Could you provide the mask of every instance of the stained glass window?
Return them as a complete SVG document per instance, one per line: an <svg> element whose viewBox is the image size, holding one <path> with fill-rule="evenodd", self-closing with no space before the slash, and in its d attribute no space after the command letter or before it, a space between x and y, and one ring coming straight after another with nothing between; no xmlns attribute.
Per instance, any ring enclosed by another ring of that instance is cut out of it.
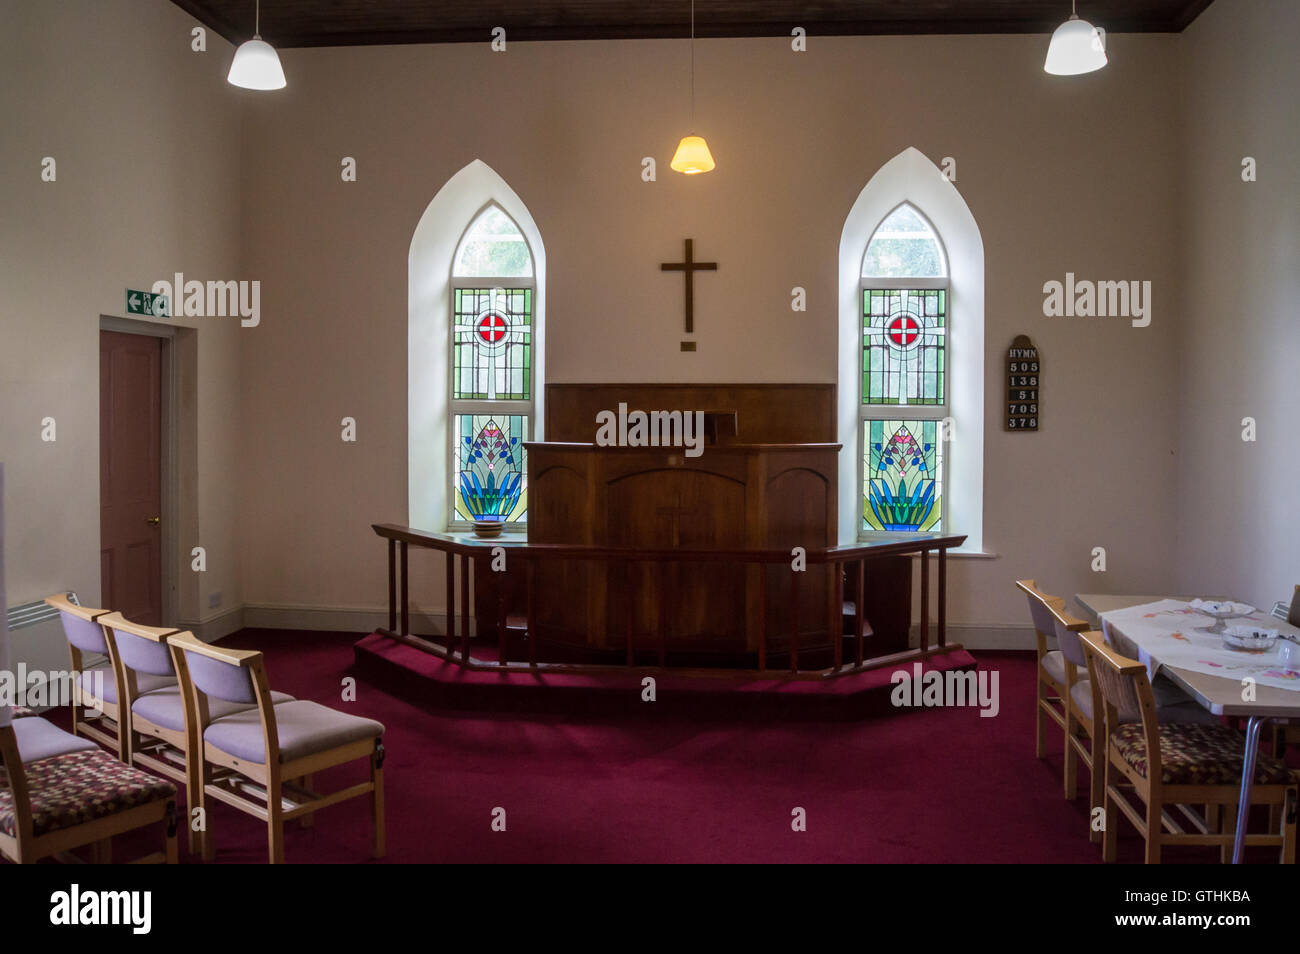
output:
<svg viewBox="0 0 1300 954"><path fill-rule="evenodd" d="M512 219L499 207L492 205L483 210L467 230L461 241L454 260L453 275L478 278L491 277L524 277L533 275L532 259L524 237Z"/></svg>
<svg viewBox="0 0 1300 954"><path fill-rule="evenodd" d="M866 277L943 277L946 273L945 260L942 249L936 235L923 216L911 205L904 203L888 215L877 229L869 243L863 260L862 275Z"/></svg>
<svg viewBox="0 0 1300 954"><path fill-rule="evenodd" d="M459 519L469 521L485 518L499 519L506 522L519 522L525 519L527 507L527 474L525 442L529 439L529 417L525 415L459 414L454 416L455 451L454 456L455 488L455 511Z"/></svg>
<svg viewBox="0 0 1300 954"><path fill-rule="evenodd" d="M528 244L514 220L496 205L489 205L475 217L464 233L453 257L450 308L451 441L450 520L453 525L476 521L500 521L523 526L527 511L527 476L525 442L529 440L535 407L535 318L537 311L534 265Z"/></svg>
<svg viewBox="0 0 1300 954"><path fill-rule="evenodd" d="M937 531L942 529L943 445L939 438L940 420L865 420L863 424L864 470L863 529L882 531Z"/></svg>
<svg viewBox="0 0 1300 954"><path fill-rule="evenodd" d="M945 362L947 293L945 289L895 289L863 288L862 400L863 404L917 404L940 405L945 403Z"/></svg>
<svg viewBox="0 0 1300 954"><path fill-rule="evenodd" d="M940 531L944 523L944 443L950 385L948 378L949 289L945 254L939 237L920 210L904 202L886 216L868 242L863 260L861 286L860 392L862 456L861 531Z"/></svg>
<svg viewBox="0 0 1300 954"><path fill-rule="evenodd" d="M453 400L531 400L533 288L527 287L497 288L469 288L455 287L453 293Z"/></svg>

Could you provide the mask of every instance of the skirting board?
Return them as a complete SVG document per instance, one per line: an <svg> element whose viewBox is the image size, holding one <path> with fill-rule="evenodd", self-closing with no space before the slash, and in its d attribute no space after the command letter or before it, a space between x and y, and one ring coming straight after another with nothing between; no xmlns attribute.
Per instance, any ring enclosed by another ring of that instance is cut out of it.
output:
<svg viewBox="0 0 1300 954"><path fill-rule="evenodd" d="M365 633L387 626L387 608L343 607L318 607L276 604L247 604L243 609L243 626L248 628L335 631ZM959 643L968 649L1035 651L1035 632L1031 626L949 622L947 626L948 642ZM445 633L446 617L440 613L411 612L410 625L414 635L441 635ZM913 626L912 645L918 644L919 627ZM236 630L228 629L214 639ZM209 639L204 632L200 638Z"/></svg>
<svg viewBox="0 0 1300 954"><path fill-rule="evenodd" d="M245 621L245 608L239 607L202 620L190 621L180 620L176 623L177 627L191 632L205 642L215 642L238 631L248 625Z"/></svg>
<svg viewBox="0 0 1300 954"><path fill-rule="evenodd" d="M361 607L319 607L278 604L246 604L243 608L243 627L250 628L332 631L368 633L388 625L387 608ZM446 628L446 614L411 611L409 618L409 626L413 635L443 635Z"/></svg>
<svg viewBox="0 0 1300 954"><path fill-rule="evenodd" d="M949 622L946 626L948 642L962 645L966 650L987 650L991 651L1014 650L1036 651L1036 635L1032 626ZM911 633L911 645L919 645L919 626L913 625ZM933 645L934 638L932 630L931 641Z"/></svg>

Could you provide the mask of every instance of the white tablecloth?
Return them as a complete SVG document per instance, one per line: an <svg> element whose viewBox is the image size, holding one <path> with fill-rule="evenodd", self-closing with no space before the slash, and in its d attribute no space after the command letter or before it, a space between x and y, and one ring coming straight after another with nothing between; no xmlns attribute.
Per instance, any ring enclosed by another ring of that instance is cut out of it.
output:
<svg viewBox="0 0 1300 954"><path fill-rule="evenodd" d="M1152 679L1160 667L1167 666L1237 680L1249 677L1261 686L1300 691L1300 645L1279 638L1276 648L1263 653L1242 652L1225 647L1221 636L1207 631L1216 620L1188 608L1188 603L1168 599L1100 614L1107 640L1122 650L1126 643L1136 648L1138 657L1147 667ZM1228 624L1251 624L1300 636L1300 630L1257 610L1248 616L1227 620Z"/></svg>

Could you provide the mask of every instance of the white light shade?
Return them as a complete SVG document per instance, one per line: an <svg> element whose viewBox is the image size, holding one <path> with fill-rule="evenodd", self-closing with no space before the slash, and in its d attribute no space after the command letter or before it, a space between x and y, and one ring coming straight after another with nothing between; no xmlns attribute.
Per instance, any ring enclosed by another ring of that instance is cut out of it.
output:
<svg viewBox="0 0 1300 954"><path fill-rule="evenodd" d="M1046 72L1058 75L1075 75L1095 71L1105 66L1108 62L1105 50L1105 32L1073 14L1070 19L1057 28L1051 39L1044 68Z"/></svg>
<svg viewBox="0 0 1300 954"><path fill-rule="evenodd" d="M286 81L278 55L272 46L256 36L238 47L228 75L228 83L243 88L258 90L272 90L281 89L286 86Z"/></svg>
<svg viewBox="0 0 1300 954"><path fill-rule="evenodd" d="M680 142L670 164L671 169L689 175L697 174L712 171L715 167L715 163L705 140L698 136L690 135L683 138Z"/></svg>

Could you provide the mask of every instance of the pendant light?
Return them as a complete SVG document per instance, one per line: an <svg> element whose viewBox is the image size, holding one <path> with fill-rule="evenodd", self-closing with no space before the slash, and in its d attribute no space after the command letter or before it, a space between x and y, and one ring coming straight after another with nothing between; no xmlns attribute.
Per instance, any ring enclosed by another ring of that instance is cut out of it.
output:
<svg viewBox="0 0 1300 954"><path fill-rule="evenodd" d="M705 139L692 133L681 139L670 164L670 169L689 175L711 172L716 166ZM694 53L694 0L691 0L691 125L693 130L695 124Z"/></svg>
<svg viewBox="0 0 1300 954"><path fill-rule="evenodd" d="M1057 28L1051 39L1044 68L1047 73L1059 75L1075 75L1095 71L1107 65L1108 60L1105 51L1105 31L1077 17L1072 0L1072 13L1070 18Z"/></svg>
<svg viewBox="0 0 1300 954"><path fill-rule="evenodd" d="M254 37L238 47L227 78L230 84L247 89L260 90L276 90L286 87L286 81L278 55L273 47L260 38L260 0L257 0Z"/></svg>

